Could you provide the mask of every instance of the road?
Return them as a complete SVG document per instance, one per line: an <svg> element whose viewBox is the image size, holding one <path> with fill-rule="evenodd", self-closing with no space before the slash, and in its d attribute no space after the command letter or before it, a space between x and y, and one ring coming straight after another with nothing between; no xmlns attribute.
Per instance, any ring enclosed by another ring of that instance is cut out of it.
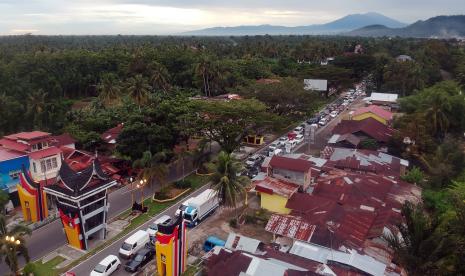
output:
<svg viewBox="0 0 465 276"><path fill-rule="evenodd" d="M124 240L134 233L139 230L145 230L149 225L152 222L163 215L167 215L174 216L175 212L179 205L175 204L170 207L152 219L146 222L141 226L124 236L117 240L95 255L88 259L82 262L77 266L69 270L79 276L84 275L88 275L97 264L103 259L110 254L117 255L120 247ZM123 265L119 270L112 274L112 276L123 275L131 275L131 273L127 272L123 268L125 261L121 259ZM188 196L196 196L208 188L208 185L204 185L204 186L190 195Z"/></svg>
<svg viewBox="0 0 465 276"><path fill-rule="evenodd" d="M40 259L67 243L66 237L62 229L62 222L58 219L34 231L30 236L26 238L26 242L31 260L32 262ZM130 184L114 191L109 194L109 201L110 205L109 212L109 218L112 219L132 206L131 191ZM167 177L168 182L172 182L181 178L182 174L179 167L171 166L170 167ZM185 168L184 170L186 175L193 170L192 163L186 157L185 162ZM3 261L0 265L0 275L8 275L9 269ZM147 195L152 194L151 188L156 189L160 187L156 183L153 188L148 185L144 187L144 194ZM23 267L25 264L24 258L19 258L19 266ZM218 145L214 144L212 148L213 152L218 151L219 147ZM138 191L134 194L140 195L140 191Z"/></svg>

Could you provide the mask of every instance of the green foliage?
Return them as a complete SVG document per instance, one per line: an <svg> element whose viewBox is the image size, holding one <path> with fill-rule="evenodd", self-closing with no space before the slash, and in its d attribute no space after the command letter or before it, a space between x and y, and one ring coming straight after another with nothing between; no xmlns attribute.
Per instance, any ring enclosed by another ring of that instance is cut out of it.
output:
<svg viewBox="0 0 465 276"><path fill-rule="evenodd" d="M360 142L360 147L363 149L376 150L380 147L379 146L378 142L374 139L365 139Z"/></svg>
<svg viewBox="0 0 465 276"><path fill-rule="evenodd" d="M189 179L181 179L183 180L176 181L174 184L175 187L179 189L184 189L191 188L192 184Z"/></svg>
<svg viewBox="0 0 465 276"><path fill-rule="evenodd" d="M424 176L424 175L420 168L419 168L415 166L410 170L403 176L400 178L403 180L413 184L420 184L423 182Z"/></svg>

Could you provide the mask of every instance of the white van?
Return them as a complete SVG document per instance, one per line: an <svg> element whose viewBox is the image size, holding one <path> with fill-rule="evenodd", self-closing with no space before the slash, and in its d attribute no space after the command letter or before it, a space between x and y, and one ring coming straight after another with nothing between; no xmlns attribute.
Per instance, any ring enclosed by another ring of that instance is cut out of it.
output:
<svg viewBox="0 0 465 276"><path fill-rule="evenodd" d="M294 140L297 144L299 144L303 142L304 140L304 136L300 134L296 136Z"/></svg>
<svg viewBox="0 0 465 276"><path fill-rule="evenodd" d="M145 245L150 243L150 240L149 235L146 231L142 230L138 230L138 231L125 240L121 247L119 251L119 255L124 258L129 258L134 254L140 249L144 247L145 247Z"/></svg>

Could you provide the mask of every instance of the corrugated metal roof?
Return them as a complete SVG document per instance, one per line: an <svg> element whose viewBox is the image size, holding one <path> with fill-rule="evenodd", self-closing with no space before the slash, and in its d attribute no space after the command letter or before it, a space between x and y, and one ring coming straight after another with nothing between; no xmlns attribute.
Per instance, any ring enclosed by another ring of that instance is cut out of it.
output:
<svg viewBox="0 0 465 276"><path fill-rule="evenodd" d="M369 105L371 106L359 108L355 111L353 116L355 116L366 113L371 113L375 114L380 117L386 120L392 120L393 116L393 115L391 112L384 109L378 106L374 105Z"/></svg>
<svg viewBox="0 0 465 276"><path fill-rule="evenodd" d="M395 103L396 102L398 98L398 94L388 93L384 93L372 92L370 98L373 101L379 101Z"/></svg>
<svg viewBox="0 0 465 276"><path fill-rule="evenodd" d="M376 275L374 276L383 275L387 266L371 257L366 255L361 255L353 250L349 252L351 253L347 253L335 251L328 255L328 260L333 261L347 265L358 269L371 275Z"/></svg>
<svg viewBox="0 0 465 276"><path fill-rule="evenodd" d="M256 253L261 242L261 241L243 236L238 234L232 233L231 232L228 236L225 246L225 248L232 250L240 250L251 253Z"/></svg>
<svg viewBox="0 0 465 276"><path fill-rule="evenodd" d="M290 197L298 190L299 186L299 185L291 183L286 182L272 177L267 176L262 180L254 181L255 186L255 190L259 192L263 192L271 194L275 194L289 198Z"/></svg>
<svg viewBox="0 0 465 276"><path fill-rule="evenodd" d="M265 230L276 234L294 239L305 241L310 241L316 226L308 223L302 220L302 218L293 216L286 215L272 214L265 228Z"/></svg>

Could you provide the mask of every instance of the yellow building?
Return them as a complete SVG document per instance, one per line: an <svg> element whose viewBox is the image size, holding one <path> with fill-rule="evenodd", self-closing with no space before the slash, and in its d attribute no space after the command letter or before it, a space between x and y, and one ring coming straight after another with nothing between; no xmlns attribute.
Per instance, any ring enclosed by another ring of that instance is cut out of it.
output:
<svg viewBox="0 0 465 276"><path fill-rule="evenodd" d="M250 145L262 145L264 142L264 137L260 135L249 135L245 137L243 142Z"/></svg>
<svg viewBox="0 0 465 276"><path fill-rule="evenodd" d="M271 177L267 176L262 180L255 181L255 190L260 196L260 203L261 207L272 212L283 214L289 214L291 210L286 207L287 202L292 195L298 191L299 185L292 183L287 182Z"/></svg>
<svg viewBox="0 0 465 276"><path fill-rule="evenodd" d="M22 208L23 217L24 221L37 222L41 221L48 217L48 211L47 204L46 195L41 186L39 182L36 182L31 179L27 171L23 169L20 175L20 182L17 186L17 188L20 204Z"/></svg>
<svg viewBox="0 0 465 276"><path fill-rule="evenodd" d="M372 118L386 125L390 124L391 120L392 122L393 115L391 112L384 109L380 107L375 105L371 105L371 106L361 108L355 111L352 117L353 120L359 120L357 121L363 120L368 118Z"/></svg>

